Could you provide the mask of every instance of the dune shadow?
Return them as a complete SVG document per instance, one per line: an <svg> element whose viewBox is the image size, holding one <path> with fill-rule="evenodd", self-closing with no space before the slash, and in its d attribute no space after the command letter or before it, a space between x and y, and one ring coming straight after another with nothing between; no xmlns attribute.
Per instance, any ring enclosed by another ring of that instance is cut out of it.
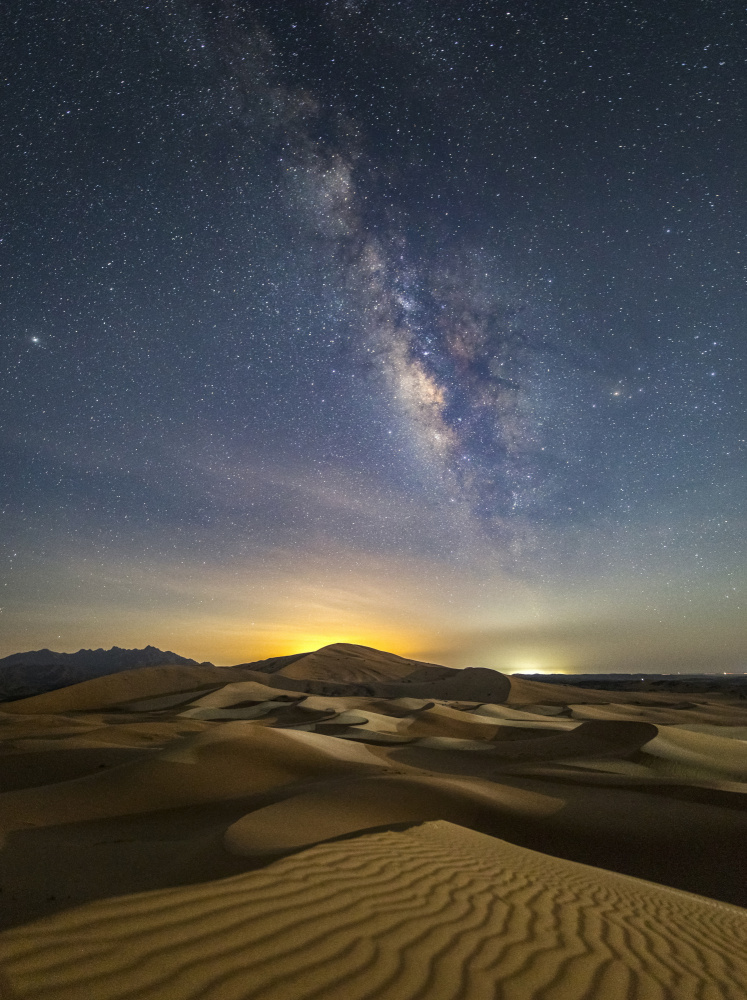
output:
<svg viewBox="0 0 747 1000"><path fill-rule="evenodd" d="M36 750L5 755L0 758L0 793L58 783L81 777L147 757L163 748L159 746L142 748L120 747L64 748L64 752L56 750ZM69 738L67 734L60 739Z"/></svg>
<svg viewBox="0 0 747 1000"><path fill-rule="evenodd" d="M388 759L432 773L485 778L494 782L565 799L564 807L551 815L538 818L501 816L486 832L521 846L566 859L630 875L741 906L747 906L747 857L744 851L747 829L744 795L655 782L652 786L626 778L623 785L612 776L592 775L593 783L575 782L567 775L512 773L511 761L462 752L407 746L390 750ZM634 755L634 740L626 743L626 753ZM637 737L646 735L642 728Z"/></svg>
<svg viewBox="0 0 747 1000"><path fill-rule="evenodd" d="M14 831L6 834L0 854L0 931L97 899L209 881L260 868L272 862L273 858L236 857L225 849L223 839L227 827L248 814L297 793L295 783L260 794L180 807Z"/></svg>

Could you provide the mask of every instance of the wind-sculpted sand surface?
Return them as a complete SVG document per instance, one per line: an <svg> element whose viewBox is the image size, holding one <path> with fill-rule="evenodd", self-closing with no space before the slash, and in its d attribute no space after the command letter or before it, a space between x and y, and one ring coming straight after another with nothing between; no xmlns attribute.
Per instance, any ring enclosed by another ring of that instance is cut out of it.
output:
<svg viewBox="0 0 747 1000"><path fill-rule="evenodd" d="M609 692L446 668L342 643L310 654L227 669L172 665L127 671L0 706L0 965L8 998L189 998L415 997L523 999L745 998L747 790L747 702L726 694Z"/></svg>
<svg viewBox="0 0 747 1000"><path fill-rule="evenodd" d="M237 1000L302 1000L323 997L333 1000L401 1000L499 997L508 1000L626 1000L631 997L683 1000L742 1000L747 993L747 913L741 909L537 853L440 821L400 833L384 832L316 847L252 872L221 881L98 902L5 934L0 945L9 998L44 1000L77 1000L84 996L105 1000Z"/></svg>

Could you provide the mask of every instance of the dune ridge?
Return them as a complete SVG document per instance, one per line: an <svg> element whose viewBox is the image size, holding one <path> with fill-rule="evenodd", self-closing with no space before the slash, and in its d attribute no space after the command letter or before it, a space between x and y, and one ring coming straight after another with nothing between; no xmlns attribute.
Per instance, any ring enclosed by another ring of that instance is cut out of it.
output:
<svg viewBox="0 0 747 1000"><path fill-rule="evenodd" d="M681 693L600 691L559 684L548 684L483 668L453 669L347 643L335 643L316 651L231 667L170 665L143 667L87 680L64 688L2 704L2 712L14 714L48 714L95 710L200 690L205 693L244 681L274 690L278 696L296 694L313 696L382 698L390 701L403 698L497 705L530 712L539 703L548 716L563 708L582 721L609 717L608 705L619 706L618 714L631 721L712 722L740 725L745 709L722 699L683 708Z"/></svg>
<svg viewBox="0 0 747 1000"><path fill-rule="evenodd" d="M346 643L336 643L307 654L281 666L277 674L290 678L309 680L329 680L337 683L343 676L348 683L365 683L369 681L397 681L415 675L423 679L438 679L458 672L451 668L403 657L369 647Z"/></svg>
<svg viewBox="0 0 747 1000"><path fill-rule="evenodd" d="M12 1000L76 1000L85 995L101 1000L329 1000L482 1000L488 996L514 1000L627 1000L630 996L670 1000L742 1000L747 992L747 915L743 910L626 877L551 858L442 821L398 833L386 832L311 848L257 871L206 884L98 902L0 935L0 958Z"/></svg>

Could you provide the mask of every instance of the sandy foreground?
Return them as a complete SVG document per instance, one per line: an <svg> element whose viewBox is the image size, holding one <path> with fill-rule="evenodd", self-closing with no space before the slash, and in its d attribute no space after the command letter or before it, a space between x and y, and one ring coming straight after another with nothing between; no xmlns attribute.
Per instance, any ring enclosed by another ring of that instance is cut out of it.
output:
<svg viewBox="0 0 747 1000"><path fill-rule="evenodd" d="M747 998L747 702L729 694L602 692L415 663L378 651L339 644L273 670L154 667L128 671L0 706L0 998L177 1000L189 998L292 1000L303 998L450 998L523 1000Z"/></svg>

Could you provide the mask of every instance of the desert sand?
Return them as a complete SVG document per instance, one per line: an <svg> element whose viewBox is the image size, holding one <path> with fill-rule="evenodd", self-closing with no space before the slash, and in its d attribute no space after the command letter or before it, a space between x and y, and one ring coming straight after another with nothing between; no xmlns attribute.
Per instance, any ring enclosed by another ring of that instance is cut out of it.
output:
<svg viewBox="0 0 747 1000"><path fill-rule="evenodd" d="M364 647L337 644L307 655L226 669L171 664L124 671L0 706L0 998L188 999L431 998L574 1000L578 998L740 998L747 996L747 739L747 702L725 693L601 691L413 661Z"/></svg>

